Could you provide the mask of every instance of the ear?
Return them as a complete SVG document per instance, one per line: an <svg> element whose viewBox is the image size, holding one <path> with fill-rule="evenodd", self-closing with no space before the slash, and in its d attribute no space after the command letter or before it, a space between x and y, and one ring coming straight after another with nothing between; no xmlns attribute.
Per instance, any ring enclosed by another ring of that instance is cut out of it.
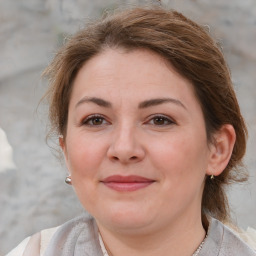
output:
<svg viewBox="0 0 256 256"><path fill-rule="evenodd" d="M68 157L67 150L64 138L63 136L59 136L59 144L62 149L64 155L66 167L69 170L68 163ZM72 185L72 181L70 180L71 181L67 182L67 177L65 181L65 182L70 185ZM71 176L70 172L68 171L68 175L70 176L66 176L70 178Z"/></svg>
<svg viewBox="0 0 256 256"><path fill-rule="evenodd" d="M221 129L214 134L214 142L211 144L210 149L210 157L208 163L208 167L206 173L209 175L219 176L224 170L228 164L229 161L232 154L232 153L236 139L236 134L233 126L229 124L226 124L221 127Z"/></svg>
<svg viewBox="0 0 256 256"><path fill-rule="evenodd" d="M59 144L62 149L66 162L67 162L67 153L65 141L63 136L59 136Z"/></svg>

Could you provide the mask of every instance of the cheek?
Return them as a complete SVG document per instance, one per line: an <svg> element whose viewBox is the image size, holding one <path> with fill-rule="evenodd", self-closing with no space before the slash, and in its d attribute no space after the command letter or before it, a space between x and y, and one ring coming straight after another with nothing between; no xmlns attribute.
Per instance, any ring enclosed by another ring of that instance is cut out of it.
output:
<svg viewBox="0 0 256 256"><path fill-rule="evenodd" d="M91 209L95 203L95 199L97 196L97 192L95 189L97 186L99 171L104 155L104 148L98 146L102 144L100 144L90 141L90 139L79 136L73 136L67 143L68 158L67 164L72 177L72 184L75 191L79 200L85 209L89 212L91 212Z"/></svg>
<svg viewBox="0 0 256 256"><path fill-rule="evenodd" d="M157 144L153 151L151 151L152 160L151 164L155 167L161 176L162 184L162 192L161 197L164 198L162 207L168 207L166 202L169 202L169 207L177 209L182 209L195 200L200 200L202 187L204 182L206 163L202 152L206 148L201 144L195 143L195 138L188 136L184 136L182 137L177 137L168 139L161 143Z"/></svg>
<svg viewBox="0 0 256 256"><path fill-rule="evenodd" d="M84 176L89 176L97 174L96 169L100 165L105 153L105 149L103 143L97 142L97 141L81 135L82 136L75 136L71 137L67 142L67 162L69 170L74 177L77 176L83 177Z"/></svg>
<svg viewBox="0 0 256 256"><path fill-rule="evenodd" d="M204 175L205 169L207 165L206 157L207 151L207 147L206 140L202 139L197 138L194 134L187 132L189 133L184 133L180 136L178 135L167 138L159 143L154 143L154 146L151 151L151 158L155 165L157 169L162 170L162 175L167 176L172 176L172 182L177 181L177 183L180 179L187 180L194 176L196 177Z"/></svg>

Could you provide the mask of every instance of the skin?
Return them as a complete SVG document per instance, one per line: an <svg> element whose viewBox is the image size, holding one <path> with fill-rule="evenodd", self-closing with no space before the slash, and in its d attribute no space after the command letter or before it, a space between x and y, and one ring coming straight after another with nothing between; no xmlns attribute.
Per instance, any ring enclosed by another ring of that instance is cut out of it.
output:
<svg viewBox="0 0 256 256"><path fill-rule="evenodd" d="M76 76L70 100L66 138L60 140L75 191L84 208L93 215L110 255L166 255L167 250L172 255L192 255L203 239L205 235L201 219L201 201L205 176L213 174L218 175L223 171L229 160L235 140L235 133L232 125L225 125L215 136L215 144L210 144L207 140L204 118L200 105L195 96L192 84L180 75L160 56L153 52L141 49L130 51L119 49L105 49L102 53L94 57L84 64ZM148 179L153 182L145 187L131 191L122 190L118 191L109 187L102 181L112 175L137 175ZM152 103L151 99L162 99Z"/></svg>

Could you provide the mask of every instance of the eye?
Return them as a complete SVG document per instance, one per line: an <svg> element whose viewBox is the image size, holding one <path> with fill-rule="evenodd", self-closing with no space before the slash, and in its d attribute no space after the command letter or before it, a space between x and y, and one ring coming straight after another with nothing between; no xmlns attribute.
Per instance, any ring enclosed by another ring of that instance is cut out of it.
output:
<svg viewBox="0 0 256 256"><path fill-rule="evenodd" d="M162 126L171 125L175 123L172 119L162 115L158 115L153 117L148 121L149 124L158 126Z"/></svg>
<svg viewBox="0 0 256 256"><path fill-rule="evenodd" d="M83 126L84 125L91 126L99 126L103 125L108 124L108 123L103 116L97 115L93 115L89 116L82 121Z"/></svg>

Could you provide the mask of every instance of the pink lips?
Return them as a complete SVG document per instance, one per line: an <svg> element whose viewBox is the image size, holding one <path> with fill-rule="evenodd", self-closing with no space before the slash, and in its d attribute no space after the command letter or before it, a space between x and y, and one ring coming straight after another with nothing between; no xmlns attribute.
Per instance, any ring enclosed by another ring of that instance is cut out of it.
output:
<svg viewBox="0 0 256 256"><path fill-rule="evenodd" d="M156 181L144 177L132 175L128 176L114 175L106 178L102 181L103 184L112 189L118 191L133 191L141 189L146 187L150 185Z"/></svg>

